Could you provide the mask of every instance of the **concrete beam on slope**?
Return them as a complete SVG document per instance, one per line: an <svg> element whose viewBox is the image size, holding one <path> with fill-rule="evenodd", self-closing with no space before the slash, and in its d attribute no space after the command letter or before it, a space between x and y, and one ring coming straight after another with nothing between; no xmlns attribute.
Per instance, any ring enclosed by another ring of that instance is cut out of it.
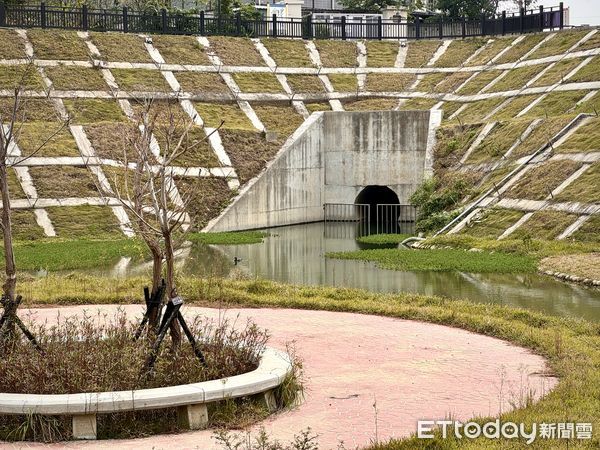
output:
<svg viewBox="0 0 600 450"><path fill-rule="evenodd" d="M335 91L329 79L325 73L322 73L324 70L318 50L314 42L312 41L306 41L305 46L309 54L310 59L317 68L315 72L321 81L327 93L334 93ZM328 99L329 104L333 111L343 111L344 109L342 104L339 100L335 99Z"/></svg>
<svg viewBox="0 0 600 450"><path fill-rule="evenodd" d="M560 234L556 239L559 240L563 240L569 237L579 229L591 216L589 214L580 216Z"/></svg>

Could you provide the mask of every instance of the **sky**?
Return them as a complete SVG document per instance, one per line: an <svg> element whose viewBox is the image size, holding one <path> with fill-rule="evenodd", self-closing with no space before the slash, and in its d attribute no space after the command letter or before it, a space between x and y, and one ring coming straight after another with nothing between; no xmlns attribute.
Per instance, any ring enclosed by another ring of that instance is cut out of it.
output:
<svg viewBox="0 0 600 450"><path fill-rule="evenodd" d="M569 16L570 20L570 25L580 25L585 24L596 25L600 25L600 0L563 0L565 8L569 6L570 12ZM559 5L560 0L540 0L536 5L542 5L547 7Z"/></svg>

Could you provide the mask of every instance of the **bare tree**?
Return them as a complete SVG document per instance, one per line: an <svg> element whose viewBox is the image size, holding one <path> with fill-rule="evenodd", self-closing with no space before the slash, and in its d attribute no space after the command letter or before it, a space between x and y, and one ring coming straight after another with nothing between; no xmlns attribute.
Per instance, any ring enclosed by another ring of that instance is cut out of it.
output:
<svg viewBox="0 0 600 450"><path fill-rule="evenodd" d="M36 69L32 62L25 67L16 84L13 93L6 108L0 111L0 192L2 203L0 218L4 251L5 271L5 280L3 285L2 304L4 312L0 321L0 345L11 341L15 334L15 327L19 326L29 339L37 345L16 314L21 298L16 295L17 279L17 270L14 256L13 239L11 197L9 186L9 171L11 167L21 165L28 159L35 156L59 133L68 125L69 119L62 118L54 130L49 132L41 142L36 143L35 147L28 155L18 156L12 150L21 133L23 125L27 116L27 100L23 95L24 90Z"/></svg>
<svg viewBox="0 0 600 450"><path fill-rule="evenodd" d="M159 101L148 99L140 105L136 126L140 131L131 133L124 140L123 164L124 174L120 177L113 177L114 194L120 203L129 211L136 230L148 247L152 255L153 264L152 275L152 296L159 292L163 276L166 284L167 301L177 296L177 289L175 275L175 253L185 239L185 235L193 221L188 212L192 191L185 192L178 190L174 182L174 167L181 157L192 152L206 141L208 137L195 138L192 134L194 121L185 115L177 114L172 104L167 102L163 110ZM181 331L177 321L172 321L170 329L173 350L177 349L181 342ZM148 319L148 331L156 332L156 315ZM157 146L156 137L160 138L161 143Z"/></svg>

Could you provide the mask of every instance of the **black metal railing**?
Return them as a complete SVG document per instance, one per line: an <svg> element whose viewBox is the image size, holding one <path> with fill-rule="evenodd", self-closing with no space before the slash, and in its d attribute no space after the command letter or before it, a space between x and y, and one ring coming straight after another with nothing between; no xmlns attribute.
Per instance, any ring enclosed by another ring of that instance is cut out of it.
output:
<svg viewBox="0 0 600 450"><path fill-rule="evenodd" d="M85 5L78 7L49 6L44 3L32 6L28 5L7 4L0 2L0 27L11 27L28 28L32 27L77 30L110 31L141 33L241 36L246 37L278 37L316 39L437 39L529 33L549 29L563 29L565 13L562 1L558 7L521 10L519 14L502 14L492 17L483 16L477 20L450 20L442 18L425 22L418 18L413 21L385 20L380 16L363 20L353 15L349 20L345 15L330 20L316 20L310 15L301 18L279 18L275 15L270 19L245 20L239 15L232 17L208 17L203 11L198 14L168 12L164 9L157 13L131 11L127 8L104 10L90 9Z"/></svg>

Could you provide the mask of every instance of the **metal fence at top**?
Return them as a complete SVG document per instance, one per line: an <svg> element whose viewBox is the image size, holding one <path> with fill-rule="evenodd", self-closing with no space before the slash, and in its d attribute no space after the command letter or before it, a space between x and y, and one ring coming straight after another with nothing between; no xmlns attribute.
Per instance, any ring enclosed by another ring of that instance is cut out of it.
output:
<svg viewBox="0 0 600 450"><path fill-rule="evenodd" d="M157 13L131 11L126 7L119 9L91 9L84 5L80 7L70 7L50 6L43 3L39 5L24 5L0 3L0 27L14 27L27 28L32 27L77 30L110 31L145 33L240 36L245 37L280 37L314 39L437 39L525 33L564 27L565 11L562 2L558 7L521 10L519 14L503 14L492 17L483 16L476 20L449 20L442 17L438 20L424 21L418 17L413 21L397 19L384 20L380 15L363 18L353 16L349 19L343 15L332 19L316 20L310 14L302 18L279 18L275 15L270 18L255 20L245 20L239 15L232 17L211 17L202 11L198 14L168 12L164 9Z"/></svg>

